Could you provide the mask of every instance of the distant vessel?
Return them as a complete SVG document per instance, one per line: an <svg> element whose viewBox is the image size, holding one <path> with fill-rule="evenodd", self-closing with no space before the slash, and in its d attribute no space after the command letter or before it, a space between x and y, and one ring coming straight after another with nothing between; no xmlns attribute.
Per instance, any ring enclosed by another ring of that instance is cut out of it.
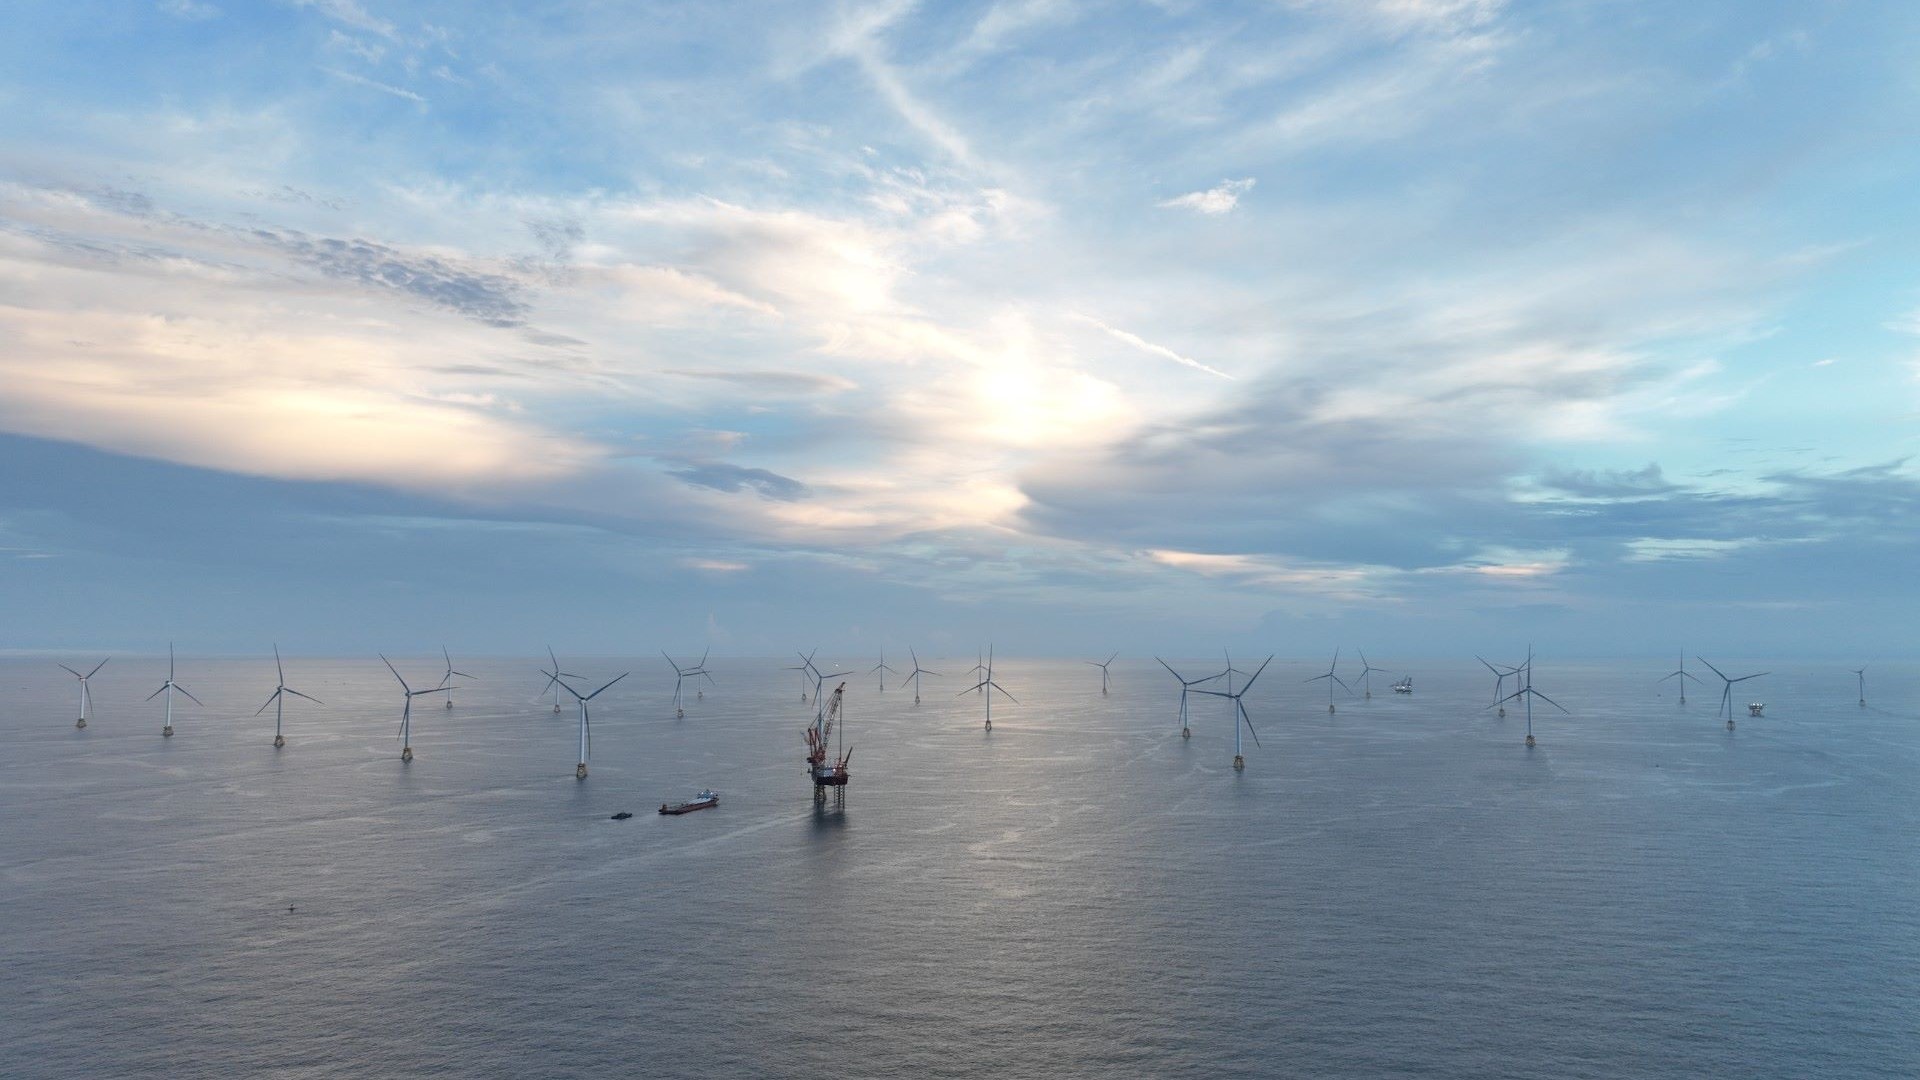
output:
<svg viewBox="0 0 1920 1080"><path fill-rule="evenodd" d="M1392 685L1392 689L1395 693L1406 694L1411 694L1413 691L1412 678L1408 675Z"/></svg>
<svg viewBox="0 0 1920 1080"><path fill-rule="evenodd" d="M807 747L807 766L817 795L823 794L823 789L828 787L843 788L849 781L848 767L851 751L846 751L830 762L828 758L828 743L840 714L845 688L843 681L830 696L824 707L817 712L815 722L804 730Z"/></svg>
<svg viewBox="0 0 1920 1080"><path fill-rule="evenodd" d="M663 815L679 815L718 806L719 796L711 790L703 790L690 801L671 804L662 804L658 812Z"/></svg>
<svg viewBox="0 0 1920 1080"><path fill-rule="evenodd" d="M623 811L611 815L611 820L626 820L634 816L631 812Z"/></svg>
<svg viewBox="0 0 1920 1080"><path fill-rule="evenodd" d="M1756 702L1748 704L1749 715L1756 717L1763 715L1764 703Z"/></svg>

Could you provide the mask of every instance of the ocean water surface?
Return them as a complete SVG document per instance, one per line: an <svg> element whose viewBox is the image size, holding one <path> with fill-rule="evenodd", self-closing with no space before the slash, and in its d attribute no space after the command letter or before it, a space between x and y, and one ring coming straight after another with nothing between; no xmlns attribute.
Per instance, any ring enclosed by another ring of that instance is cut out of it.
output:
<svg viewBox="0 0 1920 1080"><path fill-rule="evenodd" d="M1877 666L1862 709L1842 665L1789 667L1741 688L1736 730L1713 717L1718 687L1699 687L1684 707L1651 681L1671 665L1541 662L1537 684L1575 715L1536 711L1537 748L1525 749L1521 716L1496 717L1473 660L1411 664L1417 693L1326 701L1313 661L1275 661L1246 700L1262 740L1236 774L1224 701L1196 698L1191 740L1178 736L1177 685L1149 659L1121 660L1103 697L1097 670L1078 662L999 660L994 675L1020 702L996 702L990 734L977 696L955 696L971 659L934 661L922 696L850 676L844 734L855 751L844 806L813 801L802 764L800 683L783 660L713 660L716 683L675 719L663 660L568 660L595 685L630 667L635 674L595 701L592 776L575 781L575 714L540 697L536 660L470 661L454 708L417 707L411 765L399 761L397 686L377 660L288 659L288 683L327 703L290 702L285 749L271 748L272 660L181 658L179 681L207 704L178 703L175 738L160 738L163 659L119 657L94 679L94 720L76 732L74 683L49 660L0 661L0 1074L9 1077L417 1076L1912 1077L1920 1074L1920 686L1912 667ZM720 808L673 819L653 809L710 785ZM396 661L417 687L438 680L439 660Z"/></svg>

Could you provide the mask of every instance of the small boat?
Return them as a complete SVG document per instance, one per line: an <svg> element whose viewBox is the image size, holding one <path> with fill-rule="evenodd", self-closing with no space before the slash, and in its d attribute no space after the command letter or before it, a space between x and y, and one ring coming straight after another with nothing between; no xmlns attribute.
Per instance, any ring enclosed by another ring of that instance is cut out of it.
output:
<svg viewBox="0 0 1920 1080"><path fill-rule="evenodd" d="M659 813L663 815L679 815L718 806L719 796L711 790L703 790L692 799L684 802L660 805Z"/></svg>
<svg viewBox="0 0 1920 1080"><path fill-rule="evenodd" d="M610 816L612 820L625 820L630 819L634 815L630 812L622 811Z"/></svg>
<svg viewBox="0 0 1920 1080"><path fill-rule="evenodd" d="M1765 704L1758 702L1752 702L1748 706L1750 716L1758 717L1763 715Z"/></svg>

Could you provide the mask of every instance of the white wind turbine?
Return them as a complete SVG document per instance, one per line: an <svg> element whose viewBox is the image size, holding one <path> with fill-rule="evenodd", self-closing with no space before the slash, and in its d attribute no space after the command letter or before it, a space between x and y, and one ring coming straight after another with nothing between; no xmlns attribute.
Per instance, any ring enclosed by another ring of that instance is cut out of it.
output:
<svg viewBox="0 0 1920 1080"><path fill-rule="evenodd" d="M414 756L410 743L411 702L413 697L448 692L448 687L444 685L418 691L412 690L397 670L383 654L378 654L403 688L404 702L402 723L398 737L403 744L401 756L402 762L411 762Z"/></svg>
<svg viewBox="0 0 1920 1080"><path fill-rule="evenodd" d="M558 684L577 700L579 708L579 735L578 750L579 758L576 768L576 779L583 780L588 777L590 752L590 725L589 702L610 687L625 678L631 672L624 672L591 693L583 695L561 679Z"/></svg>
<svg viewBox="0 0 1920 1080"><path fill-rule="evenodd" d="M1271 661L1271 654L1238 691L1197 690L1196 693L1225 698L1230 701L1230 716L1234 729L1234 751L1233 768L1239 770L1244 768L1241 737L1241 726L1243 722L1247 732L1253 734L1255 743L1259 745L1257 736L1244 705L1243 697Z"/></svg>
<svg viewBox="0 0 1920 1080"><path fill-rule="evenodd" d="M290 694L320 704L325 704L318 699L288 687L285 683L284 668L275 643L274 650L278 680L276 689L256 713L256 718L270 705L276 708L276 724L273 744L275 748L284 747L285 741L282 731L284 696Z"/></svg>
<svg viewBox="0 0 1920 1080"><path fill-rule="evenodd" d="M1679 668L1674 672L1668 674L1656 681L1662 683L1670 679L1678 679L1679 695L1678 703L1682 705L1686 704L1686 684L1689 679L1698 684L1703 681L1685 670L1684 665L1684 651L1680 655Z"/></svg>
<svg viewBox="0 0 1920 1080"><path fill-rule="evenodd" d="M797 654L803 662L799 665L786 667L785 670L794 670L800 673L802 684L800 695L800 700L804 703L809 700L806 687L813 674L817 674L817 670L813 669L812 662L813 656L818 652L817 648L812 652L805 654Z"/></svg>
<svg viewBox="0 0 1920 1080"><path fill-rule="evenodd" d="M1179 703L1179 715L1182 738L1190 738L1189 715L1189 693L1192 687L1222 677L1225 672L1194 679L1188 679L1176 671L1164 660L1156 656L1156 661L1161 663L1181 684L1181 691Z"/></svg>
<svg viewBox="0 0 1920 1080"><path fill-rule="evenodd" d="M1018 703L1017 699L994 681L992 674L993 653L991 645L987 654L983 677L977 685L955 696L963 696L968 692L979 691L984 695L986 707L985 730L992 731L991 710L992 692L997 690L1009 700Z"/></svg>
<svg viewBox="0 0 1920 1080"><path fill-rule="evenodd" d="M75 729L86 729L90 707L90 693L88 681L108 662L109 658L103 660L84 675L63 663L56 664L74 676L78 680L79 694L79 713Z"/></svg>
<svg viewBox="0 0 1920 1080"><path fill-rule="evenodd" d="M1328 689L1329 699L1328 710L1330 714L1336 712L1333 695L1333 687L1336 683L1351 696L1352 691L1336 674L1340 650L1337 648L1332 662L1327 672L1302 681L1309 683L1315 681L1328 680Z"/></svg>
<svg viewBox="0 0 1920 1080"><path fill-rule="evenodd" d="M708 652L704 650L700 661L689 667L683 668L667 654L662 651L662 655L676 673L676 678L673 701L677 718L684 718L682 690L684 680L696 676L706 677L711 684L714 680L704 667Z"/></svg>
<svg viewBox="0 0 1920 1080"><path fill-rule="evenodd" d="M1109 691L1109 666L1117 656L1117 650L1104 662L1087 661L1083 663L1100 668L1102 674L1101 687L1103 696L1107 696Z"/></svg>
<svg viewBox="0 0 1920 1080"><path fill-rule="evenodd" d="M454 699L453 694L454 684L450 681L455 677L472 679L474 676L455 670L452 664L449 652L443 644L443 655L446 665L445 672L442 677L440 688L445 689L447 693L445 707L451 710L454 706Z"/></svg>
<svg viewBox="0 0 1920 1080"><path fill-rule="evenodd" d="M1737 683L1764 676L1770 672L1763 672L1734 678L1730 678L1709 662L1700 657L1696 656L1702 663L1707 665L1715 674L1723 680L1723 695L1720 703L1726 714L1726 725L1731 731L1735 726L1731 694L1732 686Z"/></svg>
<svg viewBox="0 0 1920 1080"><path fill-rule="evenodd" d="M1497 667L1476 654L1476 659L1484 665L1496 678L1496 685L1493 695L1494 707L1498 708L1498 716L1504 718L1506 713L1502 703L1505 699L1504 683L1507 678L1518 676L1519 668L1505 668Z"/></svg>
<svg viewBox="0 0 1920 1080"><path fill-rule="evenodd" d="M1517 672L1522 684L1518 690L1504 698L1498 704L1517 699L1524 699L1526 710L1526 730L1525 745L1530 748L1535 746L1535 739L1532 730L1531 719L1532 699L1538 698L1564 713L1571 714L1547 696L1533 688L1531 684L1531 667L1533 656L1529 645L1526 662Z"/></svg>
<svg viewBox="0 0 1920 1080"><path fill-rule="evenodd" d="M172 721L174 705L173 696L176 690L199 706L206 707L187 690L175 682L175 662L173 644L169 642L169 672L166 682L145 700L149 701L163 692L166 694L166 716L162 732L163 737L170 737L174 734Z"/></svg>
<svg viewBox="0 0 1920 1080"><path fill-rule="evenodd" d="M905 685L907 681L912 680L914 691L914 704L919 704L921 700L919 679L923 676L942 677L940 673L922 668L917 659L917 653L910 648L910 655L913 660L913 671L903 678L901 685Z"/></svg>
<svg viewBox="0 0 1920 1080"><path fill-rule="evenodd" d="M551 689L553 693L553 712L557 714L561 711L559 683L562 678L579 678L584 677L575 674L562 671L550 644L548 648L553 671L543 673L548 675L548 683L542 687L542 695Z"/></svg>
<svg viewBox="0 0 1920 1080"><path fill-rule="evenodd" d="M1379 669L1372 668L1363 651L1359 651L1363 664L1363 669L1358 679L1363 683L1363 699L1371 699L1370 680L1371 672Z"/></svg>
<svg viewBox="0 0 1920 1080"><path fill-rule="evenodd" d="M878 674L879 692L884 692L884 674L897 673L896 671L885 664L883 650L880 654L880 663L874 668L869 670L868 674Z"/></svg>

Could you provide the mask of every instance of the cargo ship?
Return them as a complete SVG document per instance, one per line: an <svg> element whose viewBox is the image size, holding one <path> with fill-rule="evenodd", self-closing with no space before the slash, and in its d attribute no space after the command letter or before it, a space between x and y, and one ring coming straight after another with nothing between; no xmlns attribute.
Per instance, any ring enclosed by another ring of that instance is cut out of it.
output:
<svg viewBox="0 0 1920 1080"><path fill-rule="evenodd" d="M658 812L663 815L680 815L700 810L717 807L719 799L717 794L710 790L703 790L689 801L670 804L662 804Z"/></svg>

